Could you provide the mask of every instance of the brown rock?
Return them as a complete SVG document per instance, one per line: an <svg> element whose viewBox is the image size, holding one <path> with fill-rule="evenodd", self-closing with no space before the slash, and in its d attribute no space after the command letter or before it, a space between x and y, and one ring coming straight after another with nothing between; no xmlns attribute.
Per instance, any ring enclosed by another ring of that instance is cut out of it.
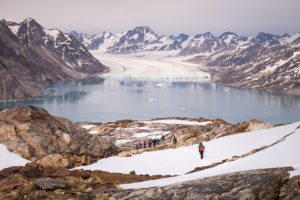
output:
<svg viewBox="0 0 300 200"><path fill-rule="evenodd" d="M40 188L44 190L62 189L63 189L67 187L67 182L65 180L59 179L42 178L38 178L40 179L37 179L33 181L31 181L35 184Z"/></svg>
<svg viewBox="0 0 300 200"><path fill-rule="evenodd" d="M294 199L296 200L300 199L300 176L295 176L291 178L281 187L279 198L277 199L284 200Z"/></svg>
<svg viewBox="0 0 300 200"><path fill-rule="evenodd" d="M112 195L114 197L121 195L123 200L128 199L194 199L230 199L234 200L243 199L257 199L272 200L278 197L281 186L288 177L288 173L283 169L267 169L263 170L254 170L234 173L228 174L185 182L163 187L157 187L148 189L134 190L124 190Z"/></svg>
<svg viewBox="0 0 300 200"><path fill-rule="evenodd" d="M12 151L27 159L35 160L39 160L38 163L47 166L54 164L61 166L66 166L70 167L75 166L77 159L74 163L74 155L75 155L84 161L77 163L77 165L88 164L104 157L117 154L119 149L107 138L101 138L100 136L88 134L79 126L66 119L52 116L44 109L31 106L25 106L23 107L17 107L0 111L0 142L6 145L10 151ZM12 129L15 132L11 132ZM70 155L65 157L64 155Z"/></svg>
<svg viewBox="0 0 300 200"><path fill-rule="evenodd" d="M12 175L6 178L0 180L0 192L4 190L11 189L17 186L23 185L26 181L27 182L23 177L23 176L19 174L16 174Z"/></svg>
<svg viewBox="0 0 300 200"><path fill-rule="evenodd" d="M39 164L45 167L53 166L60 167L68 167L69 165L69 159L63 157L62 155L58 154L49 154L51 155L47 155L41 159L36 161L35 163Z"/></svg>

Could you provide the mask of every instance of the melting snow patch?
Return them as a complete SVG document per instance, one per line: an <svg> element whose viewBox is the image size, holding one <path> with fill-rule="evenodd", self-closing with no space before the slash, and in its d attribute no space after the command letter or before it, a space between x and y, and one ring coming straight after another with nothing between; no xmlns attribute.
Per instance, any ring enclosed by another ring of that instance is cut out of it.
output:
<svg viewBox="0 0 300 200"><path fill-rule="evenodd" d="M96 134L100 132L98 131L89 131L88 133L92 134Z"/></svg>
<svg viewBox="0 0 300 200"><path fill-rule="evenodd" d="M96 125L82 125L84 126L80 126L85 129L90 129Z"/></svg>
<svg viewBox="0 0 300 200"><path fill-rule="evenodd" d="M2 144L0 144L0 152L1 156L0 157L0 170L2 170L2 169L14 166L23 166L29 162L29 161L23 158L16 154L9 151L8 151L6 146Z"/></svg>
<svg viewBox="0 0 300 200"><path fill-rule="evenodd" d="M129 140L116 140L115 144L121 144L129 142Z"/></svg>
<svg viewBox="0 0 300 200"><path fill-rule="evenodd" d="M204 126L213 122L209 121L203 122L192 121L184 120L154 120L152 121L145 121L142 123L150 124L154 123L165 124L171 124L188 125L195 125Z"/></svg>
<svg viewBox="0 0 300 200"><path fill-rule="evenodd" d="M151 135L156 136L154 137L165 135L171 132L167 131L156 131L154 132L143 132L134 134L134 137L140 138L145 137Z"/></svg>

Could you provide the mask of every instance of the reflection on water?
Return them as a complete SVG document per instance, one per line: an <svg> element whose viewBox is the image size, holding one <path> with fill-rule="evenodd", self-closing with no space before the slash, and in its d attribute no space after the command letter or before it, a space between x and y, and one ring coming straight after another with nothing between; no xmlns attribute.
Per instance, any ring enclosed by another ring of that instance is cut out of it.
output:
<svg viewBox="0 0 300 200"><path fill-rule="evenodd" d="M23 105L32 105L42 107L48 110L53 115L65 117L74 121L89 121L102 122L113 121L121 119L136 119L141 120L159 117L183 116L190 117L221 118L235 123L255 118L261 120L269 121L273 123L282 123L300 121L300 96L277 94L259 91L245 90L224 86L214 82L180 82L148 81L112 79L106 79L94 77L79 80L62 82L45 90L44 95L31 101L8 103L4 103L0 104L0 108L5 108Z"/></svg>

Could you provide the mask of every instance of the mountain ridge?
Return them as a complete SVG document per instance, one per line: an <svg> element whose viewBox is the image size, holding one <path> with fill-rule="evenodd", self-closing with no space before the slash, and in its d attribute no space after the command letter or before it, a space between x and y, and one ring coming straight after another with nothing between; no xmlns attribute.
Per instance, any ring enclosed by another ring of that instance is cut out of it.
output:
<svg viewBox="0 0 300 200"><path fill-rule="evenodd" d="M57 29L45 29L33 19L29 18L20 23L10 22L3 20L0 21L0 75L5 78L1 79L0 94L0 101L7 101L31 99L42 94L41 90L59 81L74 79L82 76L91 75L98 73L102 73L106 68L96 59L90 54L86 47L79 42L74 36L63 33Z"/></svg>

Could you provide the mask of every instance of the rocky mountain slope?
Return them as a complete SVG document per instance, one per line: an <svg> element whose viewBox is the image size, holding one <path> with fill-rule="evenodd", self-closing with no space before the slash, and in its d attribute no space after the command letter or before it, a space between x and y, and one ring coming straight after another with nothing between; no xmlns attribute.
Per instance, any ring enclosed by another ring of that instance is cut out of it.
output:
<svg viewBox="0 0 300 200"><path fill-rule="evenodd" d="M105 68L101 63L90 54L86 47L79 42L73 35L69 35L55 29L45 29L33 19L29 18L20 23L8 22L4 20L0 20L0 76L2 77L0 81L0 101L22 100L31 98L42 94L41 90L59 81L77 78L83 76L91 75L103 72Z"/></svg>
<svg viewBox="0 0 300 200"><path fill-rule="evenodd" d="M22 157L45 166L56 164L54 166L72 167L85 164L89 164L103 157L116 154L118 153L118 148L107 138L103 138L99 136L86 133L83 129L70 121L66 119L52 116L44 109L30 106L24 106L0 111L0 142L7 146L8 150L16 153Z"/></svg>

